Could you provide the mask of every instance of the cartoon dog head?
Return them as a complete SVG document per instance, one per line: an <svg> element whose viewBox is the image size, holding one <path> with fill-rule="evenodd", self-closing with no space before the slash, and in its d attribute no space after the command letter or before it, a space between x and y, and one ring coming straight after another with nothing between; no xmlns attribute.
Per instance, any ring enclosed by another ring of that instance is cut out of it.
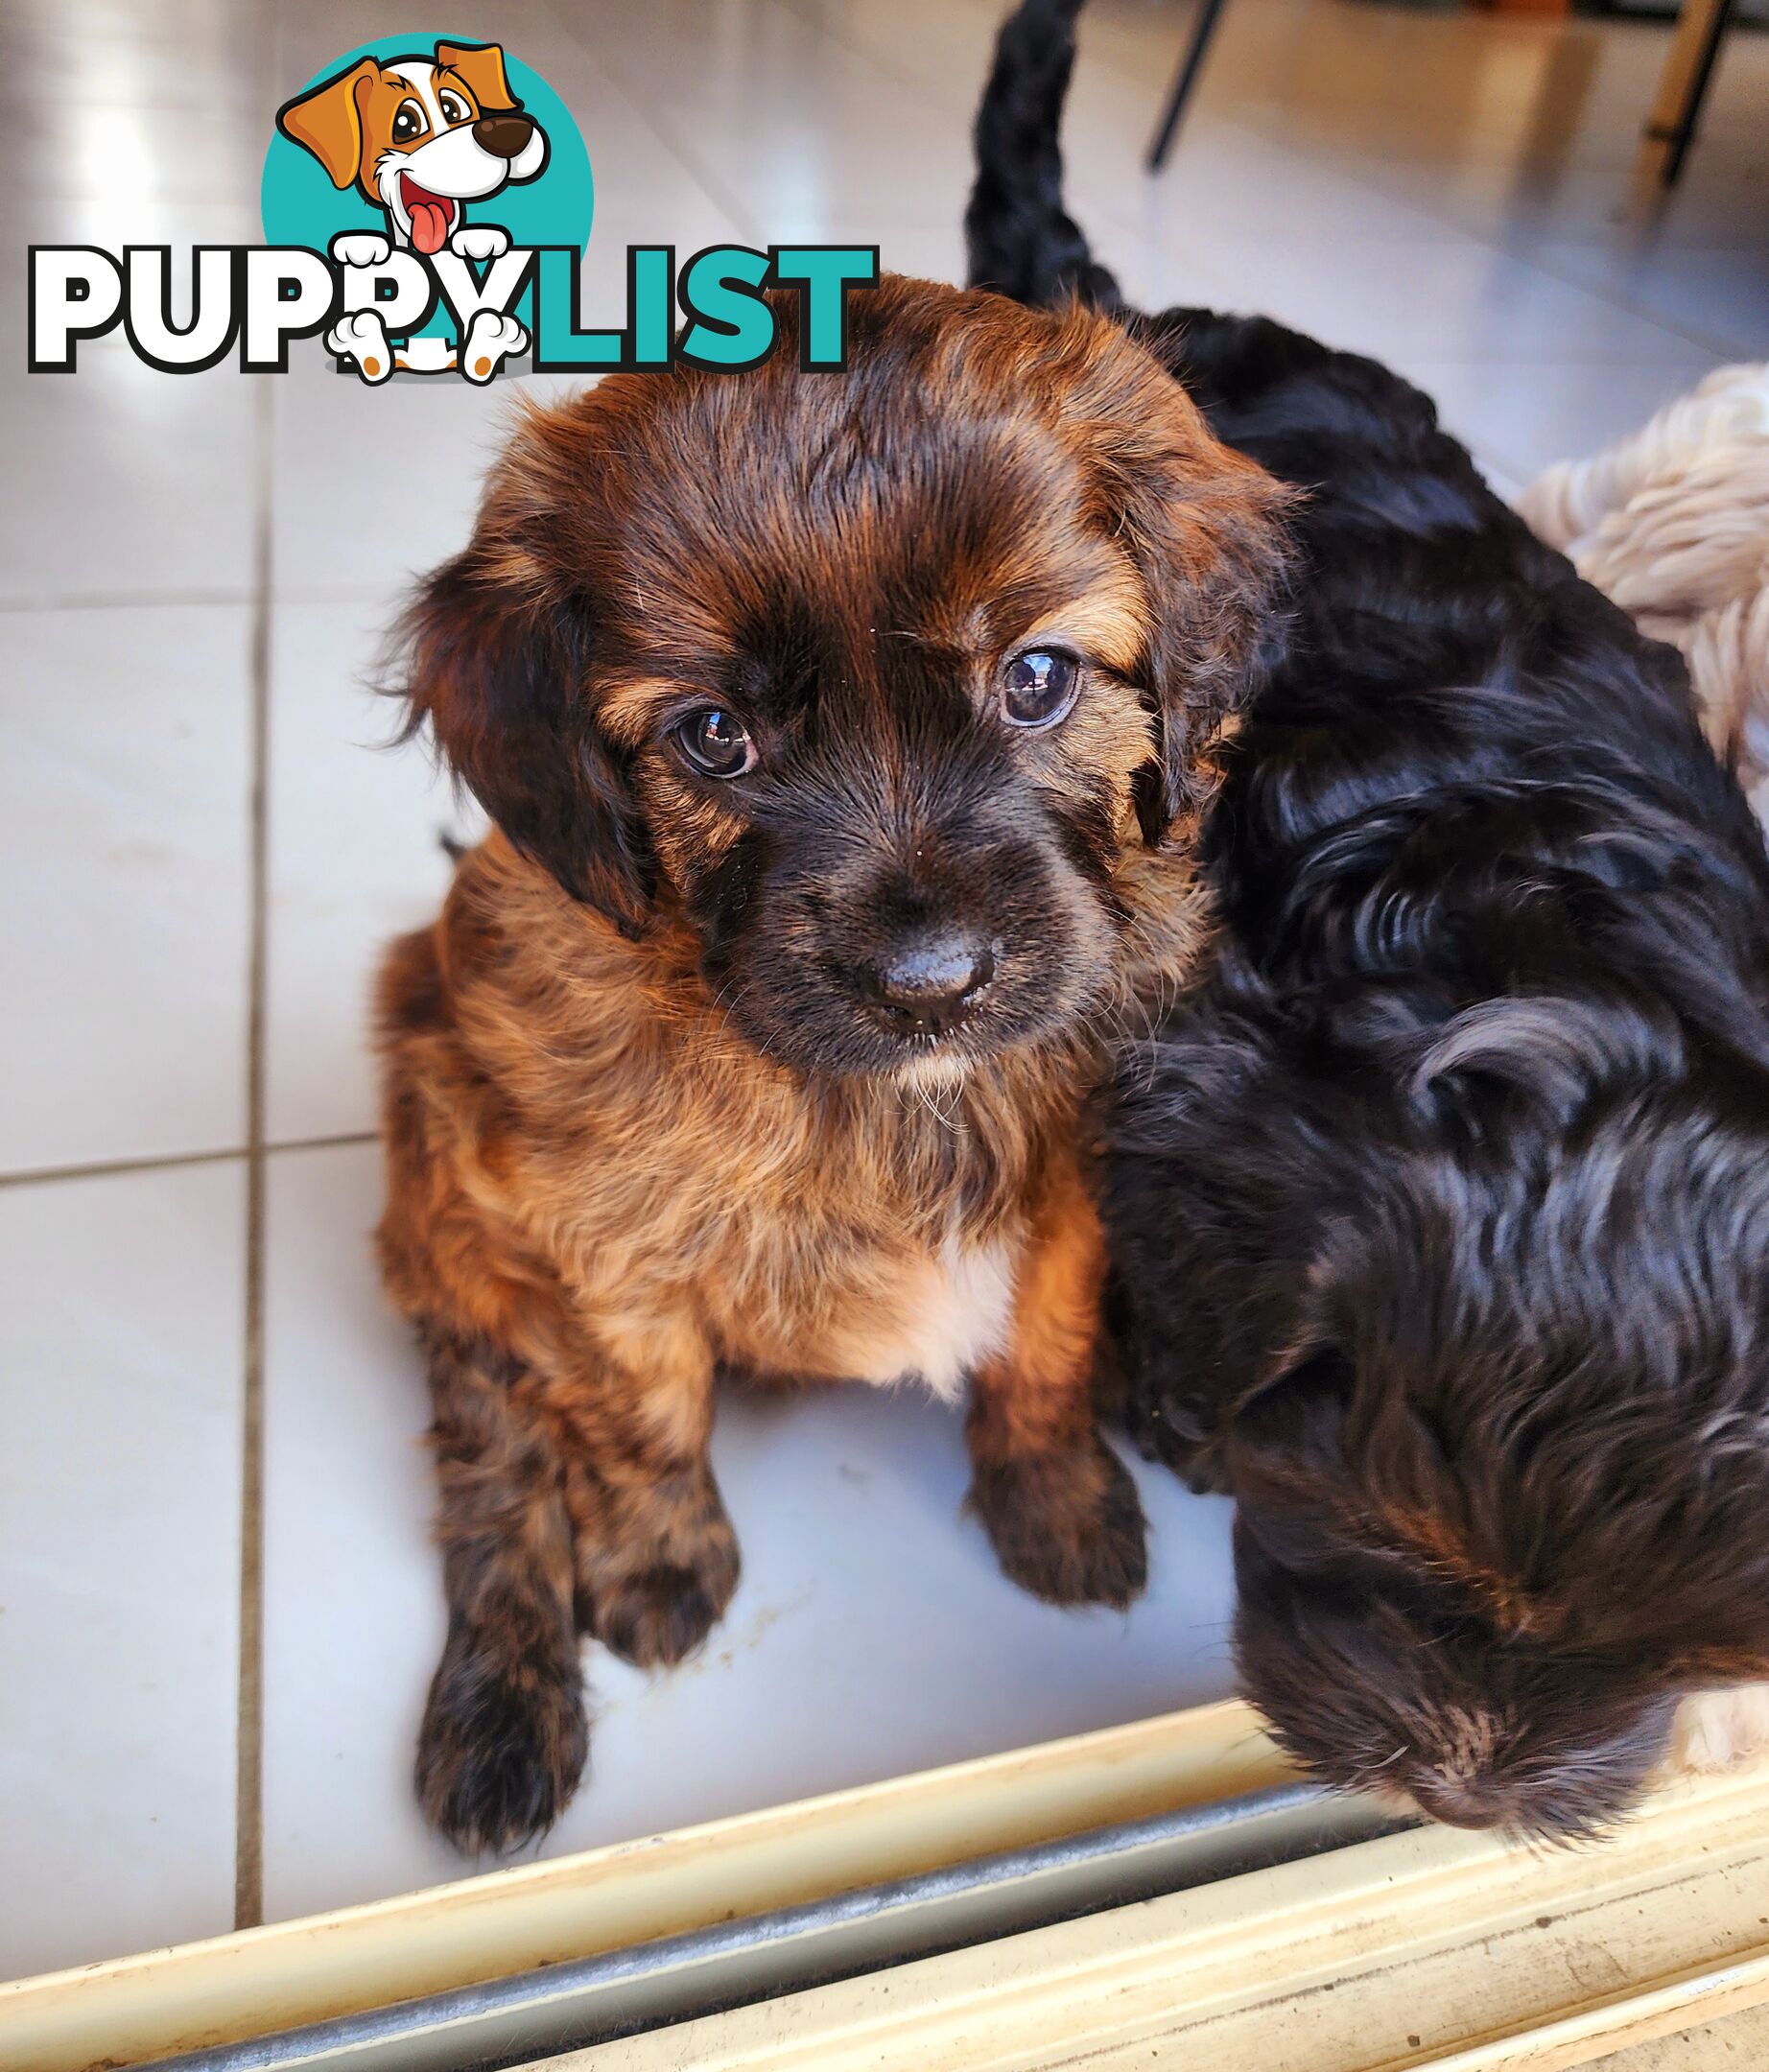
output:
<svg viewBox="0 0 1769 2072"><path fill-rule="evenodd" d="M379 60L368 57L287 104L277 113L278 130L316 157L340 191L353 186L387 212L396 241L428 255L440 250L462 223L465 201L485 199L511 182L532 181L548 163L548 138L510 92L501 46L440 42L433 57L420 55Z"/></svg>

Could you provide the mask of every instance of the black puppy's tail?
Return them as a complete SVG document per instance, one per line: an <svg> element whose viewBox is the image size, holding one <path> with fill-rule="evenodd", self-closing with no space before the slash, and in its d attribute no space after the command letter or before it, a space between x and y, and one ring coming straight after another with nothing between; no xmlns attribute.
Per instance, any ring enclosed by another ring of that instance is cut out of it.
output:
<svg viewBox="0 0 1769 2072"><path fill-rule="evenodd" d="M1083 0L1024 0L1000 31L991 72L976 118L974 135L978 172L965 218L971 285L993 289L1022 302L1045 306L1075 295L1090 305L1116 309L1121 299L1114 275L1094 261L1086 238L1063 207L1059 129L1074 57L1074 24Z"/></svg>

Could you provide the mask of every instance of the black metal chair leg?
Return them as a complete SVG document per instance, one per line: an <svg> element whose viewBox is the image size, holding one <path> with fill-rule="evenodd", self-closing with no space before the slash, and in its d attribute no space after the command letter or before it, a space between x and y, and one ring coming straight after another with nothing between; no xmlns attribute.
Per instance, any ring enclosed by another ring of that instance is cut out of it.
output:
<svg viewBox="0 0 1769 2072"><path fill-rule="evenodd" d="M1148 171L1159 171L1165 163L1226 0L1204 0L1192 37L1174 82L1158 130L1149 150L1146 162Z"/></svg>

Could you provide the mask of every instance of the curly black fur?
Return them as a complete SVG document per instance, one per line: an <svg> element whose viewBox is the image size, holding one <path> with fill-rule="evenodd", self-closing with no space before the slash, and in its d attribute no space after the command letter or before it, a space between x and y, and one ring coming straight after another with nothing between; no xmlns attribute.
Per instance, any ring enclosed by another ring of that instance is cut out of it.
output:
<svg viewBox="0 0 1769 2072"><path fill-rule="evenodd" d="M1058 135L1060 112L1068 92L1074 53L1073 25L1084 0L1030 0L1005 21L1000 34L990 82L979 106L974 134L978 173L965 222L971 286L992 288L1023 303L1050 304L1074 294L1091 305L1115 309L1120 299L1115 277L1093 260L1085 236L1062 207L1063 171Z"/></svg>
<svg viewBox="0 0 1769 2072"><path fill-rule="evenodd" d="M1383 367L1261 320L1183 309L1134 321L1227 439L1309 494L1298 523L1301 576L1207 836L1226 927L1216 972L1124 1066L1103 1126L1105 1189L1135 1424L1147 1449L1237 1496L1238 1656L1246 1685L1292 1751L1334 1782L1402 1788L1442 1818L1566 1837L1596 1830L1627 1808L1662 1750L1679 1693L1769 1671L1769 867L1739 787L1705 748L1679 655L1649 640L1501 504L1420 393ZM1016 20L1063 43L1016 82L1008 33L990 94L1056 123L1073 10L1033 3ZM1041 186L1012 219L1013 278L1055 292L1084 271ZM993 250L979 181L972 247ZM1049 265L1026 216L1050 216Z"/></svg>

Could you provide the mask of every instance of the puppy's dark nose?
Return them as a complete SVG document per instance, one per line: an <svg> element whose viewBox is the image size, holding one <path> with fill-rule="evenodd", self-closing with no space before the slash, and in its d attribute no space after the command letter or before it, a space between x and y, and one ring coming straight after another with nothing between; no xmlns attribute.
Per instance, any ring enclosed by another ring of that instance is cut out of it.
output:
<svg viewBox="0 0 1769 2072"><path fill-rule="evenodd" d="M490 154L507 159L513 159L525 149L533 131L533 121L527 115L517 111L478 117L471 128L475 141Z"/></svg>
<svg viewBox="0 0 1769 2072"><path fill-rule="evenodd" d="M1477 1830L1512 1824L1519 1810L1513 1795L1495 1779L1452 1778L1431 1769L1408 1780L1411 1796L1429 1818L1456 1827Z"/></svg>
<svg viewBox="0 0 1769 2072"><path fill-rule="evenodd" d="M867 975L867 993L884 1020L905 1035L945 1035L963 1022L977 997L994 977L994 958L987 941L955 931L934 931L900 943L880 958Z"/></svg>

